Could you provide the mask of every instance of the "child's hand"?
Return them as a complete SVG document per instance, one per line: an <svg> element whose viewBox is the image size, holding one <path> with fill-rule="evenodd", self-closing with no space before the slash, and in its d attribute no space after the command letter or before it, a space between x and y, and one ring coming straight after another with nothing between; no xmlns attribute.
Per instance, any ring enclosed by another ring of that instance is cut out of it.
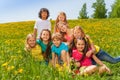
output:
<svg viewBox="0 0 120 80"><path fill-rule="evenodd" d="M90 51L87 51L86 56L89 57L92 55L93 51L92 50L88 50Z"/></svg>

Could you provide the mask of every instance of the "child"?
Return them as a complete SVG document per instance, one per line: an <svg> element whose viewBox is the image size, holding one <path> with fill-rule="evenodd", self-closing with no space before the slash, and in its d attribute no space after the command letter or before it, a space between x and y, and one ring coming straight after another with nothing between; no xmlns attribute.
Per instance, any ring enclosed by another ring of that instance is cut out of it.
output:
<svg viewBox="0 0 120 80"><path fill-rule="evenodd" d="M107 53L101 49L100 48L100 47L96 45L94 46L96 51L93 50L93 52L87 54L90 55L91 53L95 53L98 58L102 61L107 61L105 62L114 63L112 64L120 62L120 57L112 58L114 57L112 57ZM86 37L85 33L84 32L80 26L75 26L75 27L73 31L74 37L77 38L82 37ZM92 44L93 44L92 39L91 41L90 37L87 36L87 38L89 38L89 42ZM93 64L96 64L94 60L93 59Z"/></svg>
<svg viewBox="0 0 120 80"><path fill-rule="evenodd" d="M59 30L61 26L61 24L66 24L68 28L68 22L67 21L65 12L60 12L56 20L54 29L54 33L59 32Z"/></svg>
<svg viewBox="0 0 120 80"><path fill-rule="evenodd" d="M67 42L68 46L70 45L70 44L73 39L72 29L68 29L67 25L63 24L62 26L61 24L60 33L62 34L63 38L63 42Z"/></svg>
<svg viewBox="0 0 120 80"><path fill-rule="evenodd" d="M90 46L89 45L85 39L86 38L77 38L75 42L75 47L72 52L72 56L74 60L75 58L75 65L76 63L77 67L80 67L80 75L88 74L89 75L93 73L97 70L97 66L96 65L92 65L92 63L91 58L92 58L100 65L99 70L99 74L102 74L104 72L109 72L110 73L109 67L108 69L105 65L106 64L104 64L98 59L97 58L94 54L89 57L86 56L87 51L90 50Z"/></svg>
<svg viewBox="0 0 120 80"><path fill-rule="evenodd" d="M62 42L62 37L60 33L57 33L53 34L52 38L53 44L51 50L52 48L52 63L55 68L57 62L60 64L62 64L62 60L63 62L63 63L67 64L69 67L69 60L68 47L65 43ZM58 57L58 61L56 61L56 57Z"/></svg>
<svg viewBox="0 0 120 80"><path fill-rule="evenodd" d="M35 38L37 34L38 35L37 38L41 37L40 36L40 32L41 34L42 29L47 29L51 30L51 25L50 21L47 20L49 16L49 10L45 8L41 8L39 14L39 16L40 20L36 21L34 28L34 32Z"/></svg>
<svg viewBox="0 0 120 80"><path fill-rule="evenodd" d="M51 34L50 30L46 29L43 29L40 35L40 37L37 41L37 43L41 46L42 50L42 54L43 54L46 61L46 64L48 64L49 58L50 60L51 48L52 43L51 40Z"/></svg>
<svg viewBox="0 0 120 80"><path fill-rule="evenodd" d="M43 61L43 57L42 53L41 48L40 46L36 44L36 39L34 35L32 34L28 34L26 40L25 49L24 47L25 51L26 51L31 53L32 57L36 59L36 60Z"/></svg>

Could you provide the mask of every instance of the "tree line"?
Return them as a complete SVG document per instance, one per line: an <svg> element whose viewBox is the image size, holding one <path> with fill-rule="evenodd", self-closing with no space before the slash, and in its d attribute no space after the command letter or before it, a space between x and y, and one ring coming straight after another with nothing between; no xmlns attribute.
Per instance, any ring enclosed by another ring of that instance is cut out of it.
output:
<svg viewBox="0 0 120 80"><path fill-rule="evenodd" d="M120 0L114 0L116 1L112 4L111 9L111 10L112 11L108 12L108 15L107 15L107 11L105 1L103 0L96 0L96 2L92 4L92 8L94 8L94 12L91 17L94 18L100 18L98 19L105 18L120 18ZM78 19L88 19L89 17L87 14L87 7L86 9L87 4L85 3L84 3L80 11L79 10L79 14Z"/></svg>

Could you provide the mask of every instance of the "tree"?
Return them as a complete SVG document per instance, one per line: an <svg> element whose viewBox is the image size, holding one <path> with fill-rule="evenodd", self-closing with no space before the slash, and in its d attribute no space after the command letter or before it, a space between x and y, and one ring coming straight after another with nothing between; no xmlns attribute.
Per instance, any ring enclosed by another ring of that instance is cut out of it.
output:
<svg viewBox="0 0 120 80"><path fill-rule="evenodd" d="M120 0L116 0L115 3L110 7L112 7L112 11L110 12L109 13L109 17L112 18L120 18Z"/></svg>
<svg viewBox="0 0 120 80"><path fill-rule="evenodd" d="M93 3L92 8L94 8L95 9L93 14L92 17L95 18L106 18L107 17L106 12L107 14L107 10L105 6L106 5L104 1L105 0L97 0L95 1L97 2Z"/></svg>
<svg viewBox="0 0 120 80"><path fill-rule="evenodd" d="M89 18L87 15L86 7L86 3L84 3L81 10L80 10L79 14L78 19L85 19Z"/></svg>

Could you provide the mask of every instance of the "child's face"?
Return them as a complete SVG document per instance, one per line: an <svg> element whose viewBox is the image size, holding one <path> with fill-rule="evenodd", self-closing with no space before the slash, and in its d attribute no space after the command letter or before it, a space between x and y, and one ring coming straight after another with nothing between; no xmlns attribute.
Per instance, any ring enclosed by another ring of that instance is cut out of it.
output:
<svg viewBox="0 0 120 80"><path fill-rule="evenodd" d="M65 16L63 15L59 15L58 19L60 19L58 20L63 22L65 20Z"/></svg>
<svg viewBox="0 0 120 80"><path fill-rule="evenodd" d="M30 47L33 48L34 47L36 43L36 39L34 37L30 37L32 38L29 38L27 42Z"/></svg>
<svg viewBox="0 0 120 80"><path fill-rule="evenodd" d="M84 40L77 40L76 47L78 51L82 52L83 51L85 47L85 43Z"/></svg>
<svg viewBox="0 0 120 80"><path fill-rule="evenodd" d="M67 32L67 27L68 26L64 25L62 27L61 25L60 31L63 32Z"/></svg>
<svg viewBox="0 0 120 80"><path fill-rule="evenodd" d="M48 14L46 14L48 13L44 11L41 13L42 19L46 19Z"/></svg>
<svg viewBox="0 0 120 80"><path fill-rule="evenodd" d="M74 37L76 38L83 37L82 34L81 30L79 30L75 29L73 33Z"/></svg>
<svg viewBox="0 0 120 80"><path fill-rule="evenodd" d="M54 40L53 38L53 43L56 47L60 47L59 46L61 42L61 40L55 38Z"/></svg>
<svg viewBox="0 0 120 80"><path fill-rule="evenodd" d="M41 35L42 40L44 41L48 41L50 37L50 35L48 31L43 31Z"/></svg>

